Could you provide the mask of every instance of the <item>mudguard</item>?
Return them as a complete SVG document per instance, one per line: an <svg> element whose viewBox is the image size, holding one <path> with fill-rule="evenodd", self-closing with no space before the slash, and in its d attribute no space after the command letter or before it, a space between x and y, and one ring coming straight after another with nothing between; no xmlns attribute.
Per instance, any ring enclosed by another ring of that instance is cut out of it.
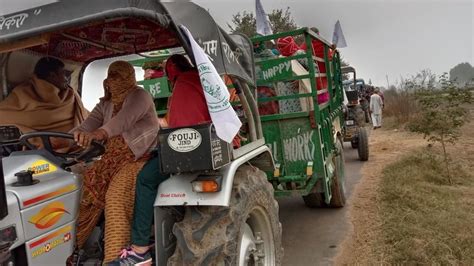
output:
<svg viewBox="0 0 474 266"><path fill-rule="evenodd" d="M333 134L333 138L334 140L338 139L339 136L342 136L342 130L340 118L338 115L333 121L333 127L334 131Z"/></svg>
<svg viewBox="0 0 474 266"><path fill-rule="evenodd" d="M233 184L234 176L238 168L246 162L252 162L252 160L266 153L271 157L270 147L263 145L239 157L226 166L219 170L223 177L221 192L211 193L198 193L193 191L191 182L197 178L197 174L179 174L173 175L167 180L160 185L154 207L167 206L227 206L229 205ZM273 159L271 159L272 163L273 165Z"/></svg>

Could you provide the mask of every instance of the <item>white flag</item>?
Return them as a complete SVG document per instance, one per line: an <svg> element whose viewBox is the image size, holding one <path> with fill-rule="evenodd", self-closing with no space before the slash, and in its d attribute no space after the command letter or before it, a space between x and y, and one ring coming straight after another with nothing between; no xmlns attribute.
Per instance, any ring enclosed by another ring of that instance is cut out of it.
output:
<svg viewBox="0 0 474 266"><path fill-rule="evenodd" d="M218 137L226 142L231 143L234 138L237 134L242 124L240 120L229 102L230 95L228 91L227 87L215 68L204 51L194 39L192 35L188 29L181 25L181 27L184 31L189 39L200 78L201 83L207 103L208 109Z"/></svg>
<svg viewBox="0 0 474 266"><path fill-rule="evenodd" d="M333 36L333 40L332 42L337 46L335 47L342 48L347 47L346 41L340 24L339 20L338 20L335 25Z"/></svg>
<svg viewBox="0 0 474 266"><path fill-rule="evenodd" d="M256 21L257 33L263 35L269 35L273 34L273 33L270 22L267 15L266 14L260 1L261 0L256 0Z"/></svg>

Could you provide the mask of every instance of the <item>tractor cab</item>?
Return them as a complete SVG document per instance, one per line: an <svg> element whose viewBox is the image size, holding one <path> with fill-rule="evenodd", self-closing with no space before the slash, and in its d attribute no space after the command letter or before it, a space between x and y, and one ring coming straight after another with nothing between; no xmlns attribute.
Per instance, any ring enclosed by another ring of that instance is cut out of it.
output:
<svg viewBox="0 0 474 266"><path fill-rule="evenodd" d="M350 66L344 66L346 67L341 67L342 73L345 74L351 74L352 72L352 79L347 80L343 81L343 85L346 96L348 101L347 105L350 106L354 106L359 104L359 97L360 99L359 91L357 88L356 72L355 68L354 68Z"/></svg>
<svg viewBox="0 0 474 266"><path fill-rule="evenodd" d="M130 1L126 0L94 1L69 0L55 2L2 16L0 20L0 103L10 94L13 89L31 76L36 62L46 56L57 58L64 62L70 86L81 95L88 88L83 79L85 70L93 61L135 54L140 59L130 62L136 66L145 66L147 77L139 83L154 99L158 116L163 117L167 112L166 100L172 93L171 87L160 69L160 64L173 53L183 53L195 64L189 40L180 26L185 26L192 34L214 65L219 75L226 78L235 95L233 106L242 122L240 146L231 146L218 138L212 125L202 125L185 129L170 129L162 130L159 137L162 142L162 157L165 161L166 171L176 176L170 184L163 184L163 189L186 196L156 200L155 225L157 264L163 266L175 251L176 239L170 232L176 219L175 211L168 211L173 206L181 206L181 213L177 216L183 218L183 206L229 206L234 176L244 164L248 163L268 171L273 171L274 166L270 149L265 145L257 105L255 101L255 82L252 44L246 36L226 34L214 21L207 11L191 2ZM71 165L99 157L105 147L96 142L91 148L75 153L59 153L52 148L51 138L73 138L69 134L54 132L31 132L23 134L17 127L10 125L0 125L0 264L39 265L63 265L74 249L75 231L82 185L82 176L70 170ZM177 136L188 131L199 132L202 141L192 150L177 150L168 144L171 134ZM202 176L219 177L219 191L215 193L201 193L194 191L191 182ZM30 143L35 138L42 142L41 148ZM101 263L100 256L90 259L90 263ZM100 251L100 239L91 243ZM263 236L267 242L274 237L273 233ZM275 257L268 256L267 260L275 262ZM182 188L175 186L173 182L180 182ZM259 246L268 249L269 244ZM282 256L272 251L273 256Z"/></svg>
<svg viewBox="0 0 474 266"><path fill-rule="evenodd" d="M369 114L368 105L364 95L365 91L365 83L363 79L357 79L355 67L348 66L340 68L344 74L352 74L352 80L348 80L344 82L345 86L345 91L348 100L344 131L344 141L351 142L351 147L358 150L359 159L363 161L368 160L369 153L368 142L368 135L365 126L369 121Z"/></svg>

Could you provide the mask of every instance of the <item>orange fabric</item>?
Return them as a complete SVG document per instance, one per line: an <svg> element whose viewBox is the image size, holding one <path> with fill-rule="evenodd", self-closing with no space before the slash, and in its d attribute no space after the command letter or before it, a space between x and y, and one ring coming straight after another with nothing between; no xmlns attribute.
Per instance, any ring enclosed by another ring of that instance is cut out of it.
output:
<svg viewBox="0 0 474 266"><path fill-rule="evenodd" d="M131 243L131 230L133 222L136 182L136 178L146 162L146 161L142 159L132 163L128 163L126 167L122 167L114 176L105 195L105 235L104 239L105 245L104 262L109 262L117 258L117 254L125 247Z"/></svg>
<svg viewBox="0 0 474 266"><path fill-rule="evenodd" d="M230 102L236 102L240 101L240 100L237 94L237 90L234 88L229 88L230 86L234 86L232 79L227 75L224 75L224 82L226 85L229 91L230 96L229 99Z"/></svg>
<svg viewBox="0 0 474 266"><path fill-rule="evenodd" d="M114 175L121 169L123 165L129 162L133 162L134 158L133 154L124 141L123 137L119 136L108 139L106 146L106 150L100 161L94 162L94 165L86 171L83 182L84 182L82 199L79 212L77 236L77 244L80 249L86 241L96 224L101 214L105 207L105 195L111 180L112 180Z"/></svg>
<svg viewBox="0 0 474 266"><path fill-rule="evenodd" d="M228 87L234 86L233 82L230 76L228 75L224 75L224 82L226 85L228 89L230 96L229 95L229 100L231 103L240 101L239 97L235 88L230 88ZM234 148L238 148L241 147L241 138L238 133L234 138L232 142L232 144Z"/></svg>
<svg viewBox="0 0 474 266"><path fill-rule="evenodd" d="M77 247L82 248L85 243L100 219L102 213L105 209L106 215L106 224L105 229L106 241L112 237L113 241L105 244L105 257L109 260L115 258L122 247L128 244L131 227L131 214L133 211L135 184L135 179L138 173L146 161L148 157L143 157L136 161L134 155L125 142L122 136L116 136L108 140L106 146L106 151L100 160L94 163L92 167L87 170L84 176L84 182L82 199L80 204L79 215L77 222ZM119 221L119 227L114 229L117 225L117 221ZM124 189L129 192L122 193ZM116 207L119 203L124 205ZM115 196L111 198L112 193Z"/></svg>
<svg viewBox="0 0 474 266"><path fill-rule="evenodd" d="M71 88L62 91L51 83L33 76L29 81L22 84L15 88L6 99L0 102L0 125L16 125L22 132L41 131L49 131L68 132L83 122L88 114L82 103L78 94Z"/></svg>

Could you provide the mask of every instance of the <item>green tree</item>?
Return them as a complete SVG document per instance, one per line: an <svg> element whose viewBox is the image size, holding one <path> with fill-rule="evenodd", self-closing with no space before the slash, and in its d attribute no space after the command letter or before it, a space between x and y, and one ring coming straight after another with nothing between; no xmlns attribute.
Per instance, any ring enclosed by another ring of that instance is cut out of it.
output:
<svg viewBox="0 0 474 266"><path fill-rule="evenodd" d="M472 67L469 63L465 62L466 63L461 63L452 68L449 73L451 82L452 81L456 82L460 85L464 85L473 80L474 78L474 67Z"/></svg>
<svg viewBox="0 0 474 266"><path fill-rule="evenodd" d="M422 86L415 84L416 88L416 98L421 108L418 117L409 124L409 128L411 131L423 134L425 139L432 143L441 143L443 154L443 160L446 165L447 177L450 184L452 184L452 176L450 170L450 160L446 148L448 144L454 145L461 135L460 128L466 123L469 118L469 111L463 104L474 102L471 92L467 90L458 88L454 82L449 79L447 73L440 76L439 80L440 90L428 82Z"/></svg>
<svg viewBox="0 0 474 266"><path fill-rule="evenodd" d="M241 33L246 35L252 37L256 35L256 18L252 12L243 11L233 15L231 20L231 24L227 23L227 24L230 29L231 33ZM271 12L268 16L272 27L273 32L275 33L293 30L297 28L297 25L294 20L288 7L286 10L280 9L276 9Z"/></svg>
<svg viewBox="0 0 474 266"><path fill-rule="evenodd" d="M233 33L240 33L245 35L249 37L252 37L256 35L256 21L255 17L252 12L243 11L242 13L240 12L232 16L232 18L231 22L233 26L231 24L227 23L228 26L232 34Z"/></svg>

